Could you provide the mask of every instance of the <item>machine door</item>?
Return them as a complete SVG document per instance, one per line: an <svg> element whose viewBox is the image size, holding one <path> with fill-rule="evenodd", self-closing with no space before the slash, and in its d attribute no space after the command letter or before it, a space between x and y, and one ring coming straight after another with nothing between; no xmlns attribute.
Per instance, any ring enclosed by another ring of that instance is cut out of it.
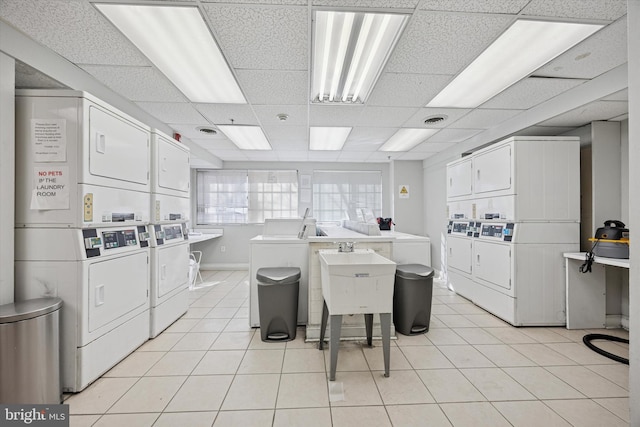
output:
<svg viewBox="0 0 640 427"><path fill-rule="evenodd" d="M148 305L149 274L148 259L148 252L144 251L130 254L121 257L90 263L88 270L89 299L88 305L89 333L113 322L119 325L118 318L142 306Z"/></svg>
<svg viewBox="0 0 640 427"><path fill-rule="evenodd" d="M479 154L473 158L473 174L474 190L475 194L503 190L511 189L512 173L511 145L505 145L493 150Z"/></svg>
<svg viewBox="0 0 640 427"><path fill-rule="evenodd" d="M487 242L476 240L474 244L473 265L475 278L485 281L504 289L510 290L512 285L511 276L512 278L511 248L511 244L503 244Z"/></svg>
<svg viewBox="0 0 640 427"><path fill-rule="evenodd" d="M471 159L469 159L451 164L447 166L447 197L451 198L471 195L472 189L472 179L471 175L472 171Z"/></svg>
<svg viewBox="0 0 640 427"><path fill-rule="evenodd" d="M452 236L447 236L447 266L461 271L470 274L472 270L472 240L469 238L460 238Z"/></svg>
<svg viewBox="0 0 640 427"><path fill-rule="evenodd" d="M180 245L172 245L158 248L158 263L156 272L158 279L158 297L161 298L175 289L188 286L189 258L188 245L182 244Z"/></svg>
<svg viewBox="0 0 640 427"><path fill-rule="evenodd" d="M190 178L189 152L169 142L162 138L158 138L158 173L158 183L159 187L178 191L188 194Z"/></svg>
<svg viewBox="0 0 640 427"><path fill-rule="evenodd" d="M146 186L149 181L149 160L150 156L149 145L150 133L114 115L91 105L89 112L89 174L139 184Z"/></svg>

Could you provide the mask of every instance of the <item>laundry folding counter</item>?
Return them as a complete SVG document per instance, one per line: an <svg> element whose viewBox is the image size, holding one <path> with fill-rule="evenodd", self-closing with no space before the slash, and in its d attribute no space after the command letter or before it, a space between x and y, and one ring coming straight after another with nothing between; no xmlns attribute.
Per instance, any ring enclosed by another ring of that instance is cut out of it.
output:
<svg viewBox="0 0 640 427"><path fill-rule="evenodd" d="M591 272L582 273L579 268L585 261L586 252L581 253L564 253L566 264L566 311L567 329L593 329L606 327L606 266L611 266L629 270L629 260L594 256Z"/></svg>

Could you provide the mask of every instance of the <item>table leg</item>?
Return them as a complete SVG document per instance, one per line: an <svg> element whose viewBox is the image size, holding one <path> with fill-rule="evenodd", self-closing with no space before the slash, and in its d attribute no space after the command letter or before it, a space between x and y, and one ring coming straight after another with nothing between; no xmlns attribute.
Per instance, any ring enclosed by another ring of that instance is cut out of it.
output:
<svg viewBox="0 0 640 427"><path fill-rule="evenodd" d="M324 346L324 340L326 329L328 317L328 308L325 301L323 299L323 307L321 324L320 333L320 338L318 348L319 350L323 350Z"/></svg>
<svg viewBox="0 0 640 427"><path fill-rule="evenodd" d="M334 382L335 378L336 370L341 331L342 315L331 315L331 325L330 348L330 375L329 380Z"/></svg>
<svg viewBox="0 0 640 427"><path fill-rule="evenodd" d="M372 347L372 342L373 320L373 314L364 314L366 331L367 343L369 347Z"/></svg>
<svg viewBox="0 0 640 427"><path fill-rule="evenodd" d="M390 333L391 317L391 313L381 313L380 316L381 327L381 331L383 347L383 353L385 369L384 377L389 377L390 363Z"/></svg>

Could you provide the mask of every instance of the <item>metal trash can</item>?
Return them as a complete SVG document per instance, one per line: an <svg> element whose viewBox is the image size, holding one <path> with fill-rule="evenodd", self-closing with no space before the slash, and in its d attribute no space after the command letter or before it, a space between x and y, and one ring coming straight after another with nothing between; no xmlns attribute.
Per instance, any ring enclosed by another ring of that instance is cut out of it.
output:
<svg viewBox="0 0 640 427"><path fill-rule="evenodd" d="M0 306L0 402L4 404L61 404L60 365L59 317L62 300L58 298L42 298L22 301Z"/></svg>
<svg viewBox="0 0 640 427"><path fill-rule="evenodd" d="M430 267L419 264L405 264L403 265L397 265L394 287L393 308L393 318L395 329L403 335L413 335L422 333L428 331L430 320L432 300L434 270Z"/></svg>
<svg viewBox="0 0 640 427"><path fill-rule="evenodd" d="M299 287L299 281L301 274L300 268L294 267L277 267L273 268L261 268L257 270L256 277L258 284L258 305L261 335L261 340L266 342L273 341L290 341L295 339L296 335Z"/></svg>

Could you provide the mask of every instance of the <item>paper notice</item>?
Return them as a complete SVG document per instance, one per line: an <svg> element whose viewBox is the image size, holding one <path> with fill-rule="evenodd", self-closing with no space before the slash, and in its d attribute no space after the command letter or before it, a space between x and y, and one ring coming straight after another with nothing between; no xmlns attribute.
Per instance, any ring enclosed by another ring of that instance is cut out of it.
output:
<svg viewBox="0 0 640 427"><path fill-rule="evenodd" d="M58 166L56 167L34 167L34 175L31 202L30 208L34 210L61 210L70 208L69 185L69 168L65 166Z"/></svg>
<svg viewBox="0 0 640 427"><path fill-rule="evenodd" d="M31 138L34 158L34 162L62 162L66 161L66 148L67 144L66 131L66 119L31 119Z"/></svg>

